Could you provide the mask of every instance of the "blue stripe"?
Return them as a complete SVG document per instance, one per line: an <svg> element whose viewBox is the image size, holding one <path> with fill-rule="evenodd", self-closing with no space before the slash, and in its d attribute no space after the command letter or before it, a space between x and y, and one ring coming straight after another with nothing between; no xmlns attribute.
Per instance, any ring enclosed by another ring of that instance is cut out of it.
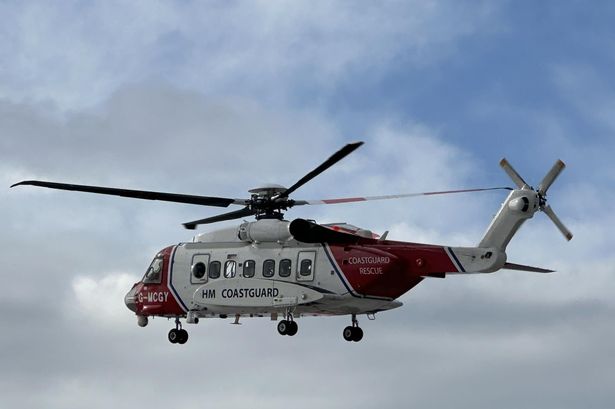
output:
<svg viewBox="0 0 615 409"><path fill-rule="evenodd" d="M466 272L462 265L454 253L451 247L448 247L448 249L450 253L454 259L458 266L461 270L462 272Z"/></svg>
<svg viewBox="0 0 615 409"><path fill-rule="evenodd" d="M328 251L325 244L322 244L324 250L331 265L341 281L350 294L355 297L360 298L362 298L354 293L352 289L348 286L346 282L337 268L335 263Z"/></svg>
<svg viewBox="0 0 615 409"><path fill-rule="evenodd" d="M182 299L178 294L176 290L173 286L172 279L172 274L175 254L176 252L177 246L175 246L171 255L171 258L169 262L169 277L168 281L169 287L175 296L176 300L178 300L181 306L186 313L188 310L187 306L184 303Z"/></svg>

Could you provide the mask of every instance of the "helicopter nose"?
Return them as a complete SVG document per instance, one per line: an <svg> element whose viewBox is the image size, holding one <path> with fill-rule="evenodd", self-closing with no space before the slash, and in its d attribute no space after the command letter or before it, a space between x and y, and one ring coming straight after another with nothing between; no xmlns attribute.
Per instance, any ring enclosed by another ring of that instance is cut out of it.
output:
<svg viewBox="0 0 615 409"><path fill-rule="evenodd" d="M129 309L134 312L136 312L136 294L135 296L136 290L136 284L125 296L124 300L127 307Z"/></svg>

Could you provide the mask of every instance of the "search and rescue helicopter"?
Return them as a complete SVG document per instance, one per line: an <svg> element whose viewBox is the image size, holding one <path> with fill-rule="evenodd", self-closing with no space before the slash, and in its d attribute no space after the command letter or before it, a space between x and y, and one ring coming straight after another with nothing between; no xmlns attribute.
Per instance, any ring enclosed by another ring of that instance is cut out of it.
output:
<svg viewBox="0 0 615 409"><path fill-rule="evenodd" d="M136 314L138 326L146 327L149 317L158 316L175 319L175 327L168 332L169 342L183 344L188 340L188 333L182 326L181 319L196 325L201 318L232 317L237 325L241 317L269 317L278 322L277 329L281 335L294 336L299 329L295 317L317 315L351 315L351 324L343 329L344 340L359 342L364 336L357 319L358 314L374 320L376 313L402 306L397 299L427 277L443 278L449 274L489 273L504 269L546 273L550 270L507 262L506 247L521 225L538 211L544 212L569 241L572 236L547 203L546 192L565 166L559 159L534 190L504 158L500 163L517 188L502 187L321 200L292 200L290 194L358 148L364 142L356 142L345 146L290 187L268 185L250 190L250 199L200 196L28 180L10 186L29 185L57 189L219 207L244 206L239 210L185 223L185 228L194 229L198 225L256 216L256 221L245 221L238 226L197 234L191 241L166 247L155 256L142 279L131 288L125 297L125 305ZM457 247L387 240L387 231L381 236L349 224L320 224L306 219L284 220L282 212L295 206L343 203L492 190L510 191L477 247Z"/></svg>

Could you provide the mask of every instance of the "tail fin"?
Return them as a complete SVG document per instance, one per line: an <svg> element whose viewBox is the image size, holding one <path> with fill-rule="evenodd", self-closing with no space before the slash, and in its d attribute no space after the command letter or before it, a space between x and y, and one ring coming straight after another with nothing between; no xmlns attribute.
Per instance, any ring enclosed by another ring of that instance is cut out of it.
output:
<svg viewBox="0 0 615 409"><path fill-rule="evenodd" d="M544 212L554 223L567 240L571 239L572 235L555 214L547 203L546 192L565 167L562 161L558 160L542 180L537 190L529 186L507 161L506 159L502 159L500 165L518 186L509 195L492 221L478 247L495 247L503 252L514 235L525 221L533 217L538 210Z"/></svg>

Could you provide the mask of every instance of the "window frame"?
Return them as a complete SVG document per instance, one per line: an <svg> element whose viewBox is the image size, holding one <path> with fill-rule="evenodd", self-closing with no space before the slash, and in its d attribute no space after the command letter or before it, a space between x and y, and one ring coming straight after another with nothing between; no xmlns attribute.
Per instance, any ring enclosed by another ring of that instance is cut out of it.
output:
<svg viewBox="0 0 615 409"><path fill-rule="evenodd" d="M285 258L280 260L278 267L278 275L285 278L290 277L292 273L292 260L288 258ZM283 271L283 266L285 265L288 264L287 268Z"/></svg>
<svg viewBox="0 0 615 409"><path fill-rule="evenodd" d="M310 258L305 258L301 260L298 271L300 276L303 277L308 277L312 275L313 273L313 262ZM307 273L304 273L304 266L305 264L309 264L309 269Z"/></svg>
<svg viewBox="0 0 615 409"><path fill-rule="evenodd" d="M208 278L209 270L209 266L211 258L211 253L196 253L192 255L190 267L190 280L191 284L202 284L207 282ZM199 278L196 277L193 272L193 267L199 263L203 263L205 266L205 273L203 277Z"/></svg>
<svg viewBox="0 0 615 409"><path fill-rule="evenodd" d="M242 277L248 278L252 278L255 276L256 270L256 261L252 259L248 259L250 260L245 260L243 264ZM251 270L250 274L246 274L247 270L247 265L250 264L251 266Z"/></svg>
<svg viewBox="0 0 615 409"><path fill-rule="evenodd" d="M235 278L237 273L237 261L235 260L227 260L224 265L223 273L223 277L228 279ZM229 267L231 267L232 265L232 275L227 274L228 272Z"/></svg>
<svg viewBox="0 0 615 409"><path fill-rule="evenodd" d="M263 261L262 266L262 276L265 278L270 278L274 276L275 274L276 267L276 263L274 259L267 259ZM268 273L266 276L265 271L265 265L268 264L272 264L271 274Z"/></svg>
<svg viewBox="0 0 615 409"><path fill-rule="evenodd" d="M315 279L317 264L317 251L307 250L305 251L299 251L297 258L297 264L295 269L296 273L296 281L303 281L307 282L312 281ZM305 267L309 266L309 270Z"/></svg>
<svg viewBox="0 0 615 409"><path fill-rule="evenodd" d="M210 262L208 268L208 278L211 279L219 279L221 275L221 270L222 266L220 261L214 260ZM217 271L217 275L212 275L212 271ZM217 267L217 269L212 268L215 264Z"/></svg>

